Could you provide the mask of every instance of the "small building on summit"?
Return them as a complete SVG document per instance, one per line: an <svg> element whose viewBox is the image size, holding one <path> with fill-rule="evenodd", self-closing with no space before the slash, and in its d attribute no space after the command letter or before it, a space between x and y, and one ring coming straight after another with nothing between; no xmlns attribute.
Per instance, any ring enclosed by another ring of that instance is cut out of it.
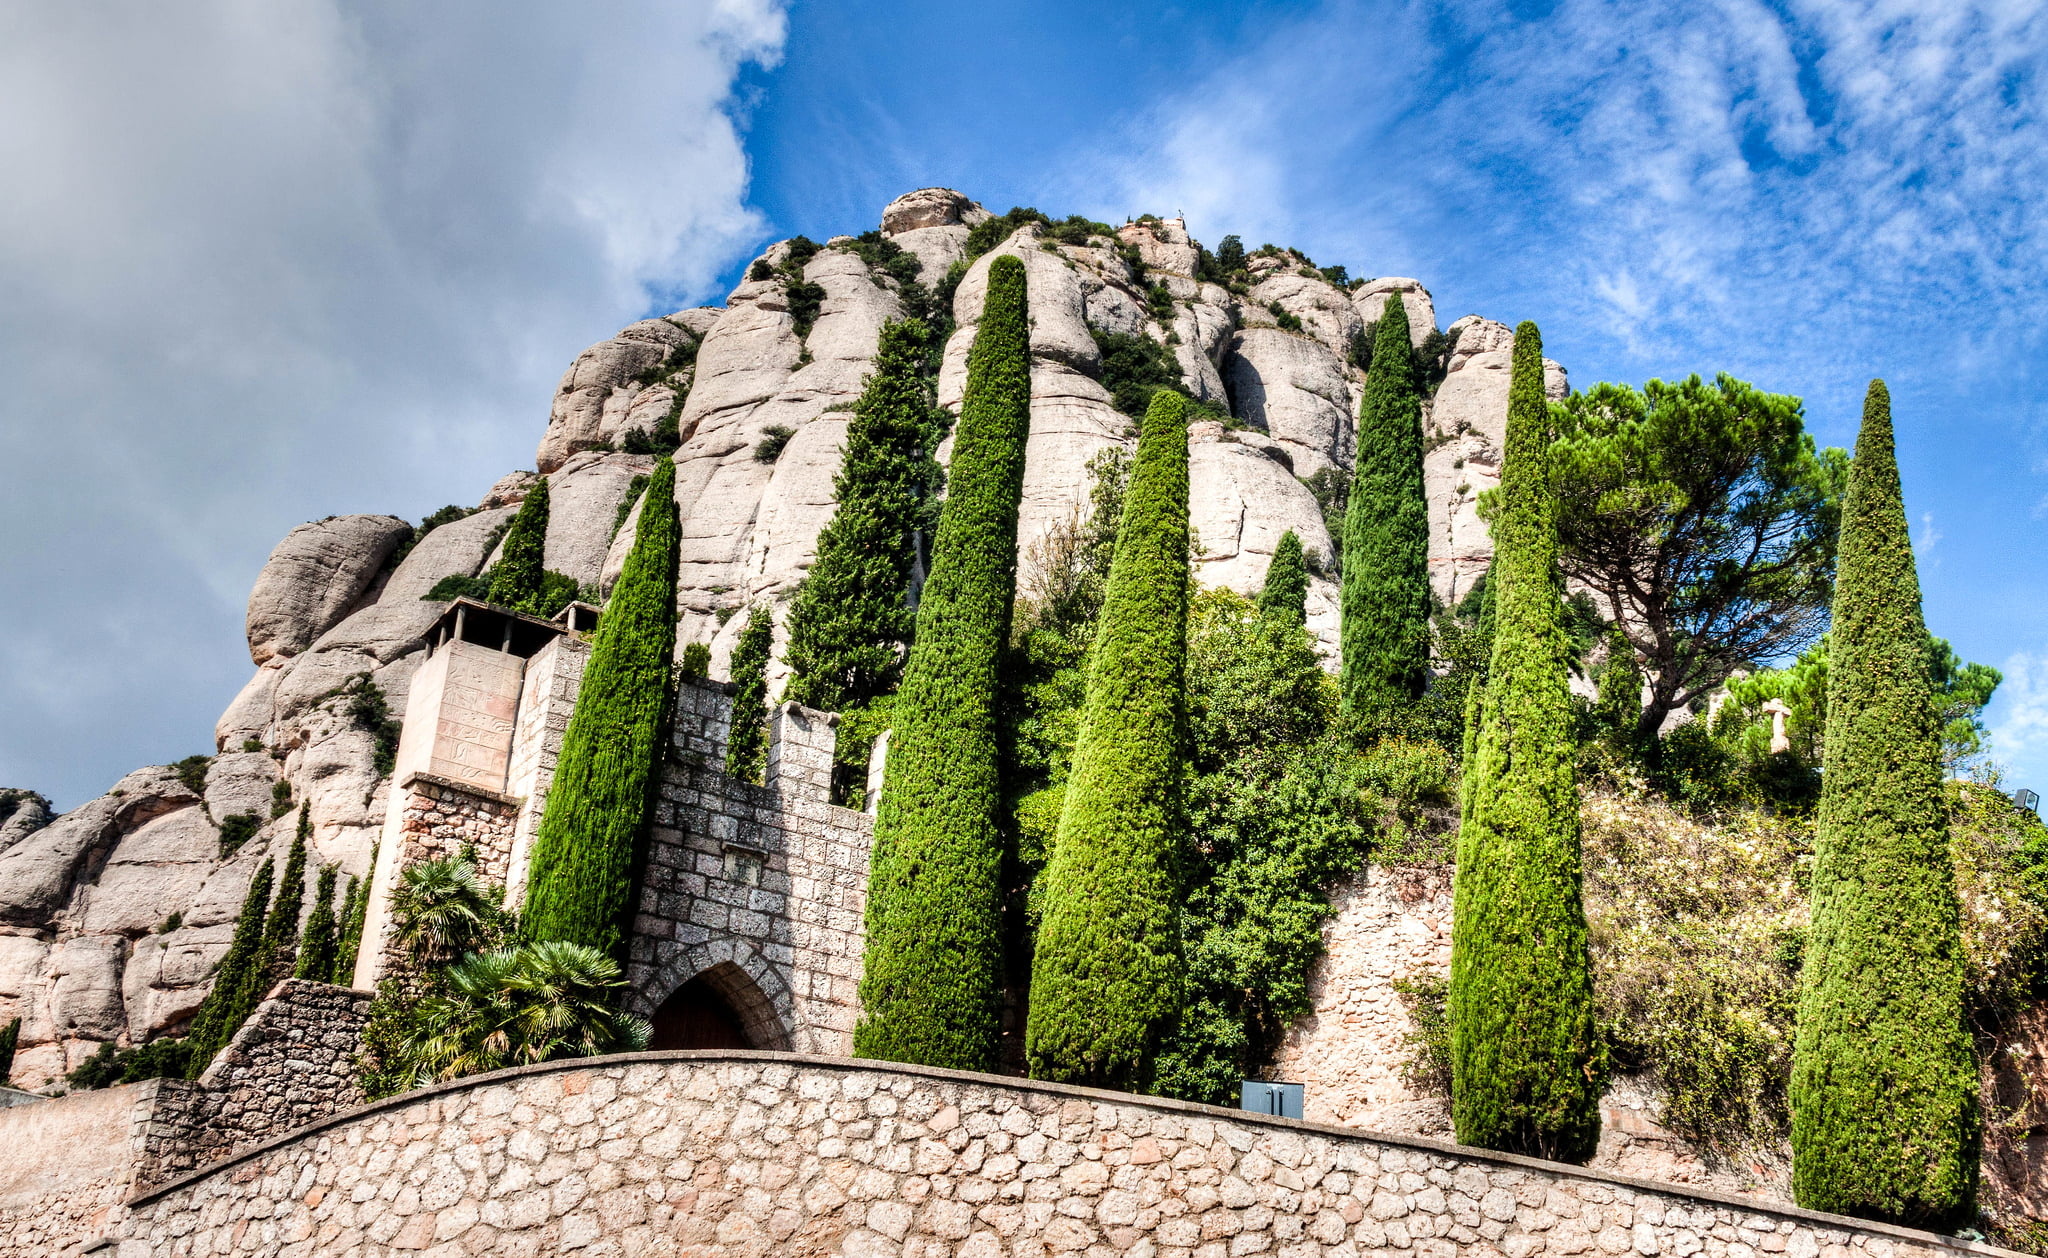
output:
<svg viewBox="0 0 2048 1258"><path fill-rule="evenodd" d="M658 772L628 950L629 1009L652 1022L654 1048L756 1048L848 1056L856 1006L872 816L829 802L838 717L791 703L769 713L769 742L763 783L739 781L723 772L732 709L729 685L680 677L673 682L671 733ZM597 609L573 603L551 622L466 598L456 600L428 636L431 653L414 680L398 748L353 986L371 989L399 963L389 906L392 890L410 865L472 851L482 877L504 890L506 908L519 908L534 839L589 653Z"/></svg>

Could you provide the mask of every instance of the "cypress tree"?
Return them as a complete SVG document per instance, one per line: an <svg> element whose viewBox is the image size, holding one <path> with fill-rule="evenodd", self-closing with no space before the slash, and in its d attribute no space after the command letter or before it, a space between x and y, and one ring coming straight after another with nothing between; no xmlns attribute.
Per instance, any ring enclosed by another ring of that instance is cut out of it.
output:
<svg viewBox="0 0 2048 1258"><path fill-rule="evenodd" d="M22 1018L16 1016L0 1029L0 1086L4 1086L10 1077L13 1060L15 1056Z"/></svg>
<svg viewBox="0 0 2048 1258"><path fill-rule="evenodd" d="M1794 1192L1801 1206L1920 1225L1948 1225L1968 1218L1978 1171L1977 1071L1964 1021L1963 957L1919 584L1900 489L1887 389L1875 380L1870 386L1843 507L1828 663L1828 699L1809 938L1801 980L1791 1085Z"/></svg>
<svg viewBox="0 0 2048 1258"><path fill-rule="evenodd" d="M544 582L544 550L549 521L549 480L544 476L539 478L523 500L506 533L499 560L490 571L487 601L519 610L529 610L539 598Z"/></svg>
<svg viewBox="0 0 2048 1258"><path fill-rule="evenodd" d="M675 585L680 546L672 460L663 456L652 473L634 543L594 636L577 703L571 716L535 840L520 928L527 941L567 940L619 957L632 907L634 861L651 794L667 710L669 675L675 643Z"/></svg>
<svg viewBox="0 0 2048 1258"><path fill-rule="evenodd" d="M1421 400L1405 308L1398 293L1389 294L1382 318L1376 324L1373 352L1360 409L1355 467L1345 512L1341 591L1341 694L1344 711L1358 717L1420 698L1429 676L1431 594L1427 570L1428 518L1422 466Z"/></svg>
<svg viewBox="0 0 2048 1258"><path fill-rule="evenodd" d="M1154 393L1144 422L1088 669L1086 695L1055 841L1043 878L1045 909L1034 952L1026 1051L1035 1077L1138 1090L1148 1085L1159 1040L1178 1017L1183 974L1178 903L1181 767L1185 709L1189 477L1184 397L1166 390Z"/></svg>
<svg viewBox="0 0 2048 1258"><path fill-rule="evenodd" d="M1451 1023L1453 1118L1458 1142L1565 1161L1585 1161L1595 1151L1605 1060L1595 1022L1584 906L1572 728L1554 502L1546 490L1549 429L1539 334L1531 322L1516 330L1502 478L1491 513L1495 556L1488 582L1495 622L1492 657L1463 783L1464 815L1457 842L1452 963L1447 1012Z"/></svg>
<svg viewBox="0 0 2048 1258"><path fill-rule="evenodd" d="M736 643L730 661L730 678L735 687L727 747L726 774L740 781L759 784L764 773L767 738L767 669L771 656L773 628L772 617L766 608L756 607L748 612L748 619Z"/></svg>
<svg viewBox="0 0 2048 1258"><path fill-rule="evenodd" d="M871 860L860 1021L855 1032L856 1056L983 1071L996 1064L1002 947L1000 806L997 749L998 660L1008 637L1015 592L1017 524L1030 415L1029 331L1024 267L1006 254L989 266L987 296L972 348L943 505L896 708Z"/></svg>
<svg viewBox="0 0 2048 1258"><path fill-rule="evenodd" d="M836 511L818 539L817 559L795 597L789 613L786 658L793 673L784 697L814 708L840 712L861 707L894 688L915 621L908 594L919 547L936 518L937 466L931 456L942 430L925 370L931 338L922 320L899 320L883 327L873 370L854 409L841 470L835 480Z"/></svg>
<svg viewBox="0 0 2048 1258"><path fill-rule="evenodd" d="M1297 534L1291 530L1285 532L1277 545L1257 602L1261 617L1283 620L1305 627L1306 617L1306 599L1309 582L1303 547Z"/></svg>
<svg viewBox="0 0 2048 1258"><path fill-rule="evenodd" d="M352 875L339 917L337 953L334 969L336 982L346 985L352 984L366 922L367 894L360 877ZM374 869L376 852L374 846L370 865Z"/></svg>
<svg viewBox="0 0 2048 1258"><path fill-rule="evenodd" d="M238 916L230 947L215 972L213 986L195 1015L187 1035L190 1054L188 1067L189 1077L197 1078L238 1028L247 1010L236 1011L253 975L260 974L265 923L275 872L275 860L266 862L255 871Z"/></svg>
<svg viewBox="0 0 2048 1258"><path fill-rule="evenodd" d="M322 867L318 876L314 907L307 920L294 971L295 977L326 983L337 982L338 929L334 903L338 874L337 866L327 865Z"/></svg>
<svg viewBox="0 0 2048 1258"><path fill-rule="evenodd" d="M310 806L302 804L293 843L289 849L274 905L266 920L262 949L263 962L253 980L257 989L250 1004L251 1009L274 980L290 973L291 965L283 964L296 948L305 889L305 870L311 833Z"/></svg>

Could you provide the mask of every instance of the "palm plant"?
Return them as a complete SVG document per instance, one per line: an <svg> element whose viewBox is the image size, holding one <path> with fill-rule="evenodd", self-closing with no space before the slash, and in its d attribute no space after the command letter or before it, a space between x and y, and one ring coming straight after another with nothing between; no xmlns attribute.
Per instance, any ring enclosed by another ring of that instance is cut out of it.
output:
<svg viewBox="0 0 2048 1258"><path fill-rule="evenodd" d="M396 942L416 962L423 966L448 961L496 942L503 933L506 914L497 901L497 892L482 879L473 862L463 855L416 863L403 871L392 893L390 904Z"/></svg>
<svg viewBox="0 0 2048 1258"><path fill-rule="evenodd" d="M470 956L445 971L441 990L421 1000L415 1011L415 1032L404 1046L398 1072L408 1077L404 1087L415 1087L481 1072L556 1059L645 1049L651 1031L644 1020L617 1012L610 1003L623 983L617 963L594 947L552 939Z"/></svg>

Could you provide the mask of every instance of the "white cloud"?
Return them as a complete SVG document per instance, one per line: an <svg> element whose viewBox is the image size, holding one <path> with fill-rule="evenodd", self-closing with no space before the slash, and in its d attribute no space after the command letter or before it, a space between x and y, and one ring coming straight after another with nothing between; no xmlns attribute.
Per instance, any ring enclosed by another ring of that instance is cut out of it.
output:
<svg viewBox="0 0 2048 1258"><path fill-rule="evenodd" d="M261 557L292 522L332 511L384 510L417 515L445 501L474 501L494 473L530 463L554 378L578 349L645 311L652 293L694 301L763 228L744 203L748 169L728 99L739 66L778 57L785 17L776 0L585 5L219 0L173 6L93 1L15 8L0 48L0 339L7 488L0 496L0 583L13 610L0 636L0 783L40 787L72 802L133 763L203 748L211 720L248 668L236 650L242 602Z"/></svg>
<svg viewBox="0 0 2048 1258"><path fill-rule="evenodd" d="M2031 785L2040 790L2048 769L2048 649L2040 652L2017 652L2008 657L2002 665L2003 680L1994 699L1989 727L1989 747L1992 757L2008 769L2008 775L2018 785Z"/></svg>
<svg viewBox="0 0 2048 1258"><path fill-rule="evenodd" d="M1921 516L1921 528L1920 533L1913 543L1916 555L1923 559L1930 555L1945 535L1935 526L1933 512L1923 512Z"/></svg>

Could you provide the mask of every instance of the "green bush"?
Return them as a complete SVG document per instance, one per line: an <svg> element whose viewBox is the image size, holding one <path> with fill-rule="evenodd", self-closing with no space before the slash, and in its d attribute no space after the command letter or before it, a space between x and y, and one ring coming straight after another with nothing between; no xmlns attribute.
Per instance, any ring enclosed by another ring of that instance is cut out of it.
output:
<svg viewBox="0 0 2048 1258"><path fill-rule="evenodd" d="M680 540L671 459L657 461L632 548L592 641L579 699L565 732L554 778L534 840L522 928L528 941L569 940L614 956L622 948L633 899L633 862L650 802L665 727L675 636L675 589Z"/></svg>
<svg viewBox="0 0 2048 1258"><path fill-rule="evenodd" d="M260 829L262 822L255 813L238 813L223 817L219 823L219 857L224 860L230 857Z"/></svg>
<svg viewBox="0 0 2048 1258"><path fill-rule="evenodd" d="M275 820L289 813L293 805L292 789L288 780L281 778L272 786L271 797L270 819ZM260 744L255 750L261 750Z"/></svg>
<svg viewBox="0 0 2048 1258"><path fill-rule="evenodd" d="M199 796L204 797L206 780L212 761L212 757L201 755L193 755L176 762L170 766L181 783L186 789Z"/></svg>
<svg viewBox="0 0 2048 1258"><path fill-rule="evenodd" d="M1258 599L1258 607L1262 616L1283 620L1297 626L1306 626L1306 601L1309 579L1301 541L1293 530L1287 530L1277 545Z"/></svg>
<svg viewBox="0 0 2048 1258"><path fill-rule="evenodd" d="M774 464L795 434L795 429L785 425L771 425L763 430L763 435L753 450L753 458L759 463Z"/></svg>
<svg viewBox="0 0 2048 1258"><path fill-rule="evenodd" d="M1872 381L1844 502L1829 651L1829 701L1812 892L1812 929L1802 976L1791 1088L1794 1193L1804 1207L1920 1225L1959 1224L1970 1217L1978 1170L1977 1067L1964 1021L1964 960L1920 591L1895 459L1888 393L1881 381Z"/></svg>
<svg viewBox="0 0 2048 1258"><path fill-rule="evenodd" d="M1267 309L1282 330L1300 334L1303 330L1303 324L1299 317L1287 311L1276 301L1268 302Z"/></svg>
<svg viewBox="0 0 2048 1258"><path fill-rule="evenodd" d="M1516 331L1501 486L1492 529L1496 551L1491 577L1496 619L1488 680L1473 717L1465 763L1454 901L1453 952L1448 1004L1453 1044L1453 1120L1459 1142L1558 1160L1584 1161L1595 1152L1606 1060L1596 1027L1584 911L1566 643L1560 620L1555 505L1547 490L1548 421L1538 329L1526 321Z"/></svg>
<svg viewBox="0 0 2048 1258"><path fill-rule="evenodd" d="M1155 392L1164 389L1184 392L1179 366L1171 349L1146 335L1106 332L1091 328L1091 333L1100 354L1100 382L1110 391L1115 408L1132 417L1143 416Z"/></svg>
<svg viewBox="0 0 2048 1258"><path fill-rule="evenodd" d="M278 982L292 973L300 933L300 917L305 895L305 872L312 829L309 805L302 804L293 843L289 848L283 873L278 882L276 898L267 916L261 947L261 959L257 967L251 1008Z"/></svg>
<svg viewBox="0 0 2048 1258"><path fill-rule="evenodd" d="M338 942L336 959L334 964L335 982L351 986L364 931L367 911L368 890L360 877L352 875L337 921ZM375 869L376 850L373 846L370 868Z"/></svg>
<svg viewBox="0 0 2048 1258"><path fill-rule="evenodd" d="M811 707L844 713L862 707L894 689L915 624L909 596L921 550L936 524L941 472L933 456L948 421L934 403L926 370L930 336L922 323L906 320L888 323L882 331L874 368L848 422L845 455L834 485L836 509L818 539L817 557L790 607L786 656L792 674L785 697Z"/></svg>
<svg viewBox="0 0 2048 1258"><path fill-rule="evenodd" d="M307 919L293 972L295 977L326 983L337 983L338 930L334 901L338 875L337 866L325 865L319 872L313 909Z"/></svg>
<svg viewBox="0 0 2048 1258"><path fill-rule="evenodd" d="M1415 385L1407 316L1398 294L1389 294L1377 328L1372 367L1365 385L1357 431L1356 462L1344 522L1344 565L1341 583L1342 693L1347 714L1358 720L1380 719L1420 697L1430 677L1429 620L1432 602L1428 573L1428 516L1422 469L1421 400Z"/></svg>
<svg viewBox="0 0 2048 1258"><path fill-rule="evenodd" d="M489 577L451 574L440 579L421 599L428 601L450 602L457 598L468 598L478 601L489 601L491 590L491 581Z"/></svg>
<svg viewBox="0 0 2048 1258"><path fill-rule="evenodd" d="M520 610L526 610L537 601L543 580L545 544L550 515L550 481L544 476L538 478L526 494L504 537L499 559L487 575L489 583L485 601Z"/></svg>
<svg viewBox="0 0 2048 1258"><path fill-rule="evenodd" d="M187 1036L191 1057L187 1077L197 1077L220 1049L224 1048L258 1001L253 989L263 975L265 923L275 874L274 859L256 868L237 919L230 946L214 973L212 987L192 1019Z"/></svg>
<svg viewBox="0 0 2048 1258"><path fill-rule="evenodd" d="M1341 576L1345 523L1353 475L1347 470L1333 465L1321 469L1301 481L1316 500L1332 545L1326 576Z"/></svg>
<svg viewBox="0 0 2048 1258"><path fill-rule="evenodd" d="M896 709L896 721L876 823L866 915L867 940L854 1049L861 1056L983 1071L996 1063L1001 962L999 797L996 712L999 658L1008 634L1015 587L1016 531L1030 414L1029 336L1024 266L1013 257L999 257L989 267L988 295L972 348L949 473L950 491L942 509Z"/></svg>
<svg viewBox="0 0 2048 1258"><path fill-rule="evenodd" d="M161 1039L126 1050L118 1050L113 1042L103 1042L93 1055L64 1077L72 1089L83 1091L160 1078L184 1078L191 1068L191 1046L188 1040Z"/></svg>
<svg viewBox="0 0 2048 1258"><path fill-rule="evenodd" d="M730 657L729 670L734 689L725 770L733 779L759 785L764 771L768 737L767 720L767 670L771 657L773 620L766 606L752 607Z"/></svg>
<svg viewBox="0 0 2048 1258"><path fill-rule="evenodd" d="M685 645L678 669L679 675L685 679L700 680L708 679L711 660L710 645L701 641Z"/></svg>
<svg viewBox="0 0 2048 1258"><path fill-rule="evenodd" d="M341 697L348 700L343 713L357 728L370 735L373 741L373 762L379 776L388 776L394 768L397 748L402 732L402 724L391 715L386 695L368 672L356 674L325 697Z"/></svg>
<svg viewBox="0 0 2048 1258"><path fill-rule="evenodd" d="M1088 668L1087 692L1055 843L1044 876L1044 908L1034 952L1026 1049L1034 1076L1135 1089L1149 1085L1160 1040L1179 1016L1184 972L1176 910L1183 822L1178 737L1184 720L1188 581L1188 449L1183 398L1165 390L1154 394L1145 419Z"/></svg>

